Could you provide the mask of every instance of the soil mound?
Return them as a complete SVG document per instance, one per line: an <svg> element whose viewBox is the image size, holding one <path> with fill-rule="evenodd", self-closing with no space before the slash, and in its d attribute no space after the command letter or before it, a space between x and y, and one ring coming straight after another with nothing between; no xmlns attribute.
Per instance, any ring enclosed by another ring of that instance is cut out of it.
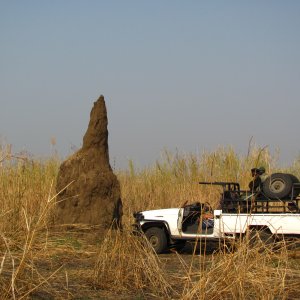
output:
<svg viewBox="0 0 300 300"><path fill-rule="evenodd" d="M112 170L109 162L108 139L108 132L107 127L108 123L106 107L104 97L100 96L98 100L95 102L90 114L90 119L88 127L83 139L83 147L71 156L61 164L58 175L56 188L57 192L63 190L57 197L57 204L56 223L61 224L75 224L81 223L93 225L100 225L104 228L108 228L113 223L120 226L122 211L122 204L120 196L120 186L116 176Z"/></svg>

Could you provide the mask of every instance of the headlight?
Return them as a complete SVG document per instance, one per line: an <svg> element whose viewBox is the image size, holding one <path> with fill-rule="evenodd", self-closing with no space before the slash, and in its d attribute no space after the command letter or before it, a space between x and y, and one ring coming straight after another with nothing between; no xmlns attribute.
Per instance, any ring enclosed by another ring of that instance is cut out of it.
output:
<svg viewBox="0 0 300 300"><path fill-rule="evenodd" d="M142 221L144 219L144 215L140 212L136 212L134 213L133 214L133 215L137 222L138 221Z"/></svg>

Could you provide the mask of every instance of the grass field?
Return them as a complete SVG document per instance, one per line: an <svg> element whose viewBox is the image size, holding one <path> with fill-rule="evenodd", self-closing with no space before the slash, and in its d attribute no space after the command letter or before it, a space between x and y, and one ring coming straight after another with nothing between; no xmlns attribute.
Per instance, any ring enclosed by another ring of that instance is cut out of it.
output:
<svg viewBox="0 0 300 300"><path fill-rule="evenodd" d="M274 249L258 243L255 247L248 247L247 240L237 245L235 251L231 252L222 248L215 251L201 244L188 246L182 254L172 253L157 256L143 237L136 237L131 234L130 226L133 221L132 212L139 210L181 206L184 202L209 201L213 207L218 204L219 193L208 187L200 187L197 181L239 181L242 188L246 188L250 178L249 170L253 167L264 166L268 173L283 171L293 173L300 178L300 160L282 170L278 167L274 158L264 149L250 149L247 156L241 157L231 148L220 148L213 152L209 152L198 155L165 152L162 159L152 166L144 169L136 169L134 163L130 160L128 170L115 170L121 184L122 199L124 207L123 232L111 231L102 236L97 229L86 226L75 226L66 230L53 225L53 217L55 209L55 184L60 160L56 157L40 160L25 156L13 156L7 147L2 146L0 153L0 289L1 299L248 299L300 299L299 287L300 273L300 254L296 247L288 246L283 242Z"/></svg>

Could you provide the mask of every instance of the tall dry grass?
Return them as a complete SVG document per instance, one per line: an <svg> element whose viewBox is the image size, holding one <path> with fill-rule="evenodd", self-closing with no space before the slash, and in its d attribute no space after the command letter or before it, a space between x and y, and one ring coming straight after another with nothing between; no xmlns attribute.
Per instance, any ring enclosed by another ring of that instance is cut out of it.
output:
<svg viewBox="0 0 300 300"><path fill-rule="evenodd" d="M35 223L40 215L44 207L47 203L49 196L55 195L55 183L59 164L59 160L55 159L50 159L43 161L34 160L27 157L17 158L12 157L12 158L6 160L0 169L0 208L1 216L0 231L7 234L17 232L23 232L27 230L25 215L29 223ZM46 217L44 221L49 222Z"/></svg>
<svg viewBox="0 0 300 300"><path fill-rule="evenodd" d="M40 251L36 241L38 233L48 227L51 220L55 199L55 183L59 162L58 160L54 158L43 161L34 160L27 155L13 155L9 147L1 147L0 148L0 240L1 261L0 274L0 281L1 299L26 299L32 291L48 280L40 276L33 263L33 260L37 252Z"/></svg>
<svg viewBox="0 0 300 300"><path fill-rule="evenodd" d="M139 170L135 168L132 161L129 162L129 169L126 171L118 171L117 175L121 183L123 204L124 206L124 219L126 224L130 224L132 220L131 216L133 211L144 210L158 208L178 207L187 201L191 203L197 201L204 202L209 201L214 208L218 207L221 190L214 187L199 185L198 181L233 181L241 183L241 189L248 189L248 184L251 179L250 169L254 167L264 166L269 173L279 170L276 159L272 157L267 149L262 149L255 147L251 148L246 156L240 156L231 147L227 148L222 147L213 152L204 152L198 155L192 154L187 154L173 153L165 151L161 160L156 162L154 166Z"/></svg>
<svg viewBox="0 0 300 300"><path fill-rule="evenodd" d="M186 281L182 299L287 299L299 296L298 286L299 276L299 272L292 269L290 265L287 249L285 243L277 244L275 249L273 245L267 245L260 240L254 245L248 244L252 241L246 240L237 245L236 250L228 253L218 252L210 257L200 256L201 268L196 270L190 269L185 279Z"/></svg>
<svg viewBox="0 0 300 300"><path fill-rule="evenodd" d="M121 184L122 196L124 208L124 232L109 232L104 241L100 245L95 257L96 261L91 278L92 286L106 290L114 286L115 292L127 293L132 295L138 290L142 297L198 299L249 299L253 297L263 299L285 298L286 293L294 293L294 280L300 278L299 272L300 268L292 264L285 247L279 251L270 249L264 251L252 249L243 244L232 253L217 253L211 256L201 254L192 256L191 263L186 266L186 259L178 255L175 265L182 266L179 273L172 274L161 258L152 252L145 240L132 236L130 232L130 226L133 221L132 215L134 211L158 208L177 207L186 201L209 201L215 208L219 200L219 191L198 184L198 181L237 181L241 183L242 188L246 188L250 177L249 171L252 167L264 166L269 173L280 171L275 160L266 149L251 148L246 157L239 156L232 148L220 148L213 152L205 152L199 155L164 152L164 157L153 166L138 171L132 161L128 169L116 171ZM56 158L38 160L26 155L12 155L10 150L2 146L0 152L0 299L29 299L33 291L46 285L51 287L51 280L57 280L54 273L42 277L41 270L33 263L37 257L48 257L47 235L51 228L52 217L55 210L55 183L60 161ZM299 158L293 165L284 170L299 176ZM68 260L73 259L74 250Z"/></svg>
<svg viewBox="0 0 300 300"><path fill-rule="evenodd" d="M112 289L116 293L120 293L124 292L131 293L141 293L146 292L165 299L171 298L174 293L166 275L161 266L161 263L158 257L154 252L149 243L144 236L134 236L129 230L117 231L110 231L107 234L104 240L100 246L95 267L94 276L94 282L96 286L102 289Z"/></svg>

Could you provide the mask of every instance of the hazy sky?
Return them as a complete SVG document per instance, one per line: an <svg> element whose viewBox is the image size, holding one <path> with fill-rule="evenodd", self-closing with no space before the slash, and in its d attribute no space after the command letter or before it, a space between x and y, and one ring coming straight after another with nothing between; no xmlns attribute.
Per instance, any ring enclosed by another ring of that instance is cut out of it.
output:
<svg viewBox="0 0 300 300"><path fill-rule="evenodd" d="M287 165L300 154L300 1L141 1L90 1L40 1L22 1L0 0L0 138L2 142L12 143L14 153L24 149L38 156L51 154L51 137L55 137L57 151L64 157L80 146L88 124L89 114L93 103L101 93L105 96L108 111L110 158L119 167L125 167L129 158L141 166L149 164L160 158L163 148L185 152L199 152L216 149L220 145L224 146L231 145L241 154L247 153L249 138L253 137L258 146L269 145L271 153L280 148L280 160Z"/></svg>

